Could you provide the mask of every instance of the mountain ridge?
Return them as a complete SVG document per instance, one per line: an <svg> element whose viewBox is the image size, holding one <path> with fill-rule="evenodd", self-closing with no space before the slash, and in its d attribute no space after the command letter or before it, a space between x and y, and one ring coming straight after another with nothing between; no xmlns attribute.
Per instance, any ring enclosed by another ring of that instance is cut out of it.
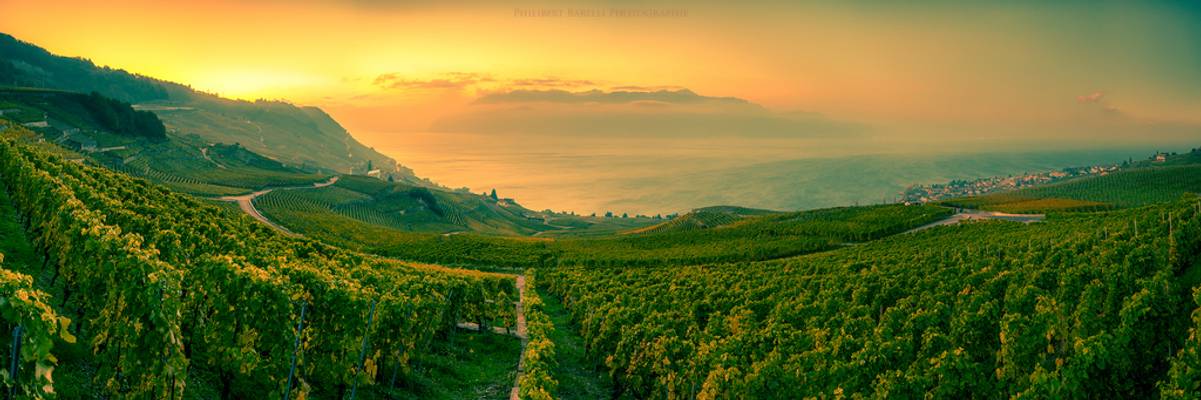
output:
<svg viewBox="0 0 1201 400"><path fill-rule="evenodd" d="M380 169L382 176L417 184L432 185L429 181L418 178L412 171L395 160L361 143L320 107L299 105L288 102L260 100L250 101L228 99L181 84L138 74L107 66L99 66L85 58L56 55L36 45L0 32L0 86L44 88L87 93L94 92L156 113L169 130L181 135L196 135L207 141L241 145L250 150L276 160L316 172L335 173L365 173L369 170Z"/></svg>

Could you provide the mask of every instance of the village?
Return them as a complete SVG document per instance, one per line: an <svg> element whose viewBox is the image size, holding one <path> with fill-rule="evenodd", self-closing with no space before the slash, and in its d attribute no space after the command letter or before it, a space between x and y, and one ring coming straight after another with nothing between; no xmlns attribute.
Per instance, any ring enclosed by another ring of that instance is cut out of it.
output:
<svg viewBox="0 0 1201 400"><path fill-rule="evenodd" d="M1036 185L1041 185L1084 176L1103 176L1120 170L1123 166L1116 164L1111 165L1102 165L1065 168L1061 170L1032 173L1028 173L1021 175L999 176L970 180L955 180L945 183L926 185L912 185L901 194L901 202L908 204L918 204L932 202L950 198L985 195L997 192L1014 190ZM1158 154L1152 159L1162 161L1166 155Z"/></svg>

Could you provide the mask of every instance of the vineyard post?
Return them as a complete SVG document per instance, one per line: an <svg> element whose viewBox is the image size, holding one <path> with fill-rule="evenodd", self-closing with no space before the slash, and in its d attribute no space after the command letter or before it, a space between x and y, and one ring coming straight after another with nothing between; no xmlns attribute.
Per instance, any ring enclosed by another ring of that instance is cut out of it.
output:
<svg viewBox="0 0 1201 400"><path fill-rule="evenodd" d="M20 346L20 341L22 334L22 327L18 324L12 331L13 341L11 353L10 377L14 383L9 388L9 399L15 399L15 392L17 385L17 380L19 364Z"/></svg>
<svg viewBox="0 0 1201 400"><path fill-rule="evenodd" d="M302 302L299 321L297 327L297 333L295 341L287 383L283 397L284 400L288 400L289 398L295 372L297 360L297 355L300 347L305 313L307 302Z"/></svg>
<svg viewBox="0 0 1201 400"><path fill-rule="evenodd" d="M354 377L354 381L352 385L352 390L350 396L350 400L354 400L357 390L358 382L358 376L364 367L367 347L370 331L373 321L375 310L379 300L377 298L371 305L369 317L361 346L359 361Z"/></svg>

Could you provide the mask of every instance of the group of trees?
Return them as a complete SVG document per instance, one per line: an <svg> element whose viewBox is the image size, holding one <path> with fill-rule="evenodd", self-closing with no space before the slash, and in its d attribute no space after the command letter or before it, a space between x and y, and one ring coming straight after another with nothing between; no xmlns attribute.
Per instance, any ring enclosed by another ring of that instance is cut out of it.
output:
<svg viewBox="0 0 1201 400"><path fill-rule="evenodd" d="M135 110L127 103L105 97L96 92L92 92L82 99L82 103L99 125L109 131L127 135L144 137L154 139L166 139L166 130L163 124L153 112L147 111Z"/></svg>
<svg viewBox="0 0 1201 400"><path fill-rule="evenodd" d="M1196 398L1201 380L1201 340L1197 340L1201 309L1188 295L1201 281L1201 200L1192 198L1131 210L1069 216L1033 226L991 221L944 227L824 253L767 262L700 266L605 269L563 268L544 270L540 275L542 287L562 298L578 323L589 353L608 368L618 391L638 398L935 397L1139 398L1161 394Z"/></svg>
<svg viewBox="0 0 1201 400"><path fill-rule="evenodd" d="M307 240L287 238L243 216L236 216L200 200L106 170L69 162L30 145L0 138L0 176L12 195L34 243L45 260L46 292L54 295L61 311L75 321L73 333L92 345L96 381L107 394L118 397L180 398L197 368L213 372L226 396L236 392L240 397L277 396L290 388L294 397L305 393L320 397L336 397L358 386L390 387L408 374L411 359L429 348L429 342L450 334L459 321L513 321L503 304L516 295L511 276L422 267L361 255Z"/></svg>

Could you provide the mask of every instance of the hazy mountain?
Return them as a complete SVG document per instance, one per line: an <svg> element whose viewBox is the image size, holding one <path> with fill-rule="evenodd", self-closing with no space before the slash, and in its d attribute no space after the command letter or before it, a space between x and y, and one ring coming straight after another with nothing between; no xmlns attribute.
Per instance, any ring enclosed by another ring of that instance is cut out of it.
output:
<svg viewBox="0 0 1201 400"><path fill-rule="evenodd" d="M728 137L795 138L856 136L862 134L866 127L859 123L834 120L815 113L778 113L741 98L704 96L684 88L671 90L632 88L608 91L594 90L574 92L562 90L518 90L484 94L473 102L465 111L442 118L433 123L432 130L442 132L466 132L496 134L529 134L551 136L648 136L669 138Z"/></svg>
<svg viewBox="0 0 1201 400"><path fill-rule="evenodd" d="M252 102L232 100L194 90L187 86L130 73L123 70L99 66L86 59L65 57L52 54L41 48L0 33L0 85L60 89L81 92L98 92L104 96L136 104L135 108L152 111L160 117L170 132L180 135L197 135L205 141L217 143L239 144L250 150L289 165L328 172L364 172L369 166L401 180L419 182L409 169L357 141L340 125L317 107L302 107L279 101L258 101Z"/></svg>

